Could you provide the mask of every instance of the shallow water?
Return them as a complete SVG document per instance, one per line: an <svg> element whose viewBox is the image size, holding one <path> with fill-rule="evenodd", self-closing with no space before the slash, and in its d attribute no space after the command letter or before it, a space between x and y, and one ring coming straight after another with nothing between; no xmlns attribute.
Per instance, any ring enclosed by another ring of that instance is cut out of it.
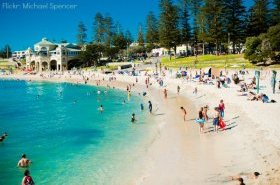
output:
<svg viewBox="0 0 280 185"><path fill-rule="evenodd" d="M0 144L0 184L6 184L10 185L20 184L22 179L24 170L16 166L18 161L23 153L26 153L28 158L32 160L32 164L29 168L36 184L105 184L123 184L130 183L135 175L134 171L139 167L134 165L141 160L141 156L145 151L145 147L149 142L151 134L151 124L146 124L147 120L147 111L141 112L140 107L141 98L137 96L132 96L128 102L126 93L118 90L109 89L105 94L105 88L80 85L74 85L66 83L53 83L33 82L0 80L0 134L5 131L9 134L6 140ZM131 114L135 113L138 121L135 125L130 122ZM101 115L97 109L101 103L104 107L104 111ZM97 90L101 90L101 94L97 95ZM123 104L123 100L127 101Z"/></svg>

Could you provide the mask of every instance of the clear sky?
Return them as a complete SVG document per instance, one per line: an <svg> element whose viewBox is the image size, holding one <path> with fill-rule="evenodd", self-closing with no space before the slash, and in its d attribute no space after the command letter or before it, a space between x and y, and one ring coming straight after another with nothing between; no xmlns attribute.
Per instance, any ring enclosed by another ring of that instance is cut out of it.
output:
<svg viewBox="0 0 280 185"><path fill-rule="evenodd" d="M139 23L145 24L146 15L152 10L157 16L159 13L159 0L0 0L0 49L6 44L9 44L13 50L26 50L29 46L33 48L33 44L39 41L46 36L49 40L58 42L62 40L66 40L69 42L76 42L77 26L79 21L83 21L88 29L87 33L88 37L87 40L91 42L93 33L92 26L94 17L97 12L101 12L103 14L108 14L116 21L120 22L123 31L129 29L134 37L134 40L137 35L137 31ZM250 6L252 4L251 0L245 0L246 6ZM55 10L53 5L64 5L63 7L59 7ZM34 2L39 6L34 7Z"/></svg>

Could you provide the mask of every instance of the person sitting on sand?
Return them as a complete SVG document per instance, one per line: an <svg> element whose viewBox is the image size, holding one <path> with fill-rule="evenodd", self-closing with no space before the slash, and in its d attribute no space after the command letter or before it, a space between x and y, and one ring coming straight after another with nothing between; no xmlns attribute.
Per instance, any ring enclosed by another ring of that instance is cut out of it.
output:
<svg viewBox="0 0 280 185"><path fill-rule="evenodd" d="M257 95L253 92L251 90L248 94L248 96L247 100L252 101L257 100Z"/></svg>
<svg viewBox="0 0 280 185"><path fill-rule="evenodd" d="M28 167L31 162L31 161L26 158L26 154L23 154L21 158L18 163L18 166L21 167Z"/></svg>
<svg viewBox="0 0 280 185"><path fill-rule="evenodd" d="M252 173L241 173L236 176L230 176L230 180L236 180L244 184L244 179L248 179L246 181L248 180L249 181L256 181L258 180L260 175L262 175L258 172L254 172Z"/></svg>

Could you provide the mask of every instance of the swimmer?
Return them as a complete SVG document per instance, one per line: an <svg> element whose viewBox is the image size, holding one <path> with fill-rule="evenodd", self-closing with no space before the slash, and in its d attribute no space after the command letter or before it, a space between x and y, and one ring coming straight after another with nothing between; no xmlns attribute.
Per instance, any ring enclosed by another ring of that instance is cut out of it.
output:
<svg viewBox="0 0 280 185"><path fill-rule="evenodd" d="M141 111L143 111L144 110L144 106L142 102L140 105Z"/></svg>
<svg viewBox="0 0 280 185"><path fill-rule="evenodd" d="M103 111L104 110L102 105L99 105L101 106L97 109L100 111L101 114Z"/></svg>
<svg viewBox="0 0 280 185"><path fill-rule="evenodd" d="M35 185L35 183L30 175L30 171L29 170L25 170L23 179L22 180L22 185Z"/></svg>
<svg viewBox="0 0 280 185"><path fill-rule="evenodd" d="M0 142L4 141L5 137L3 136L0 137Z"/></svg>
<svg viewBox="0 0 280 185"><path fill-rule="evenodd" d="M133 113L131 118L131 122L134 123L136 121L135 114L136 113Z"/></svg>
<svg viewBox="0 0 280 185"><path fill-rule="evenodd" d="M21 158L18 163L18 167L28 167L28 165L32 162L26 158L26 154L23 154Z"/></svg>
<svg viewBox="0 0 280 185"><path fill-rule="evenodd" d="M98 89L97 94L101 94L101 91L99 90Z"/></svg>

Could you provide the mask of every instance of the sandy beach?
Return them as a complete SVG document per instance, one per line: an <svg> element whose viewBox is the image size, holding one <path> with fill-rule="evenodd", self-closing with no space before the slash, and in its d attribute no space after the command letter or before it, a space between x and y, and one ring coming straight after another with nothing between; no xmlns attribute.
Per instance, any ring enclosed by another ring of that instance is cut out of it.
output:
<svg viewBox="0 0 280 185"><path fill-rule="evenodd" d="M163 77L164 83L162 88L153 77L150 81L152 85L147 89L145 83L146 76L133 77L135 76L114 75L117 80L108 80L113 75L108 75L97 73L93 76L90 76L87 84L92 85L108 86L126 90L127 85L131 85L132 91L138 93L147 92L147 99L151 100L155 108L151 117L157 126L158 130L157 135L146 150L146 154L144 158L145 164L140 166L141 175L131 180L131 184L144 185L170 185L189 184L193 185L238 184L238 182L230 179L230 176L235 176L239 174L246 173L260 172L261 174L258 179L245 178L245 184L280 184L280 143L279 136L280 126L278 123L279 116L280 100L279 90L272 94L268 78L261 80L262 91L268 94L270 98L276 100L278 103L263 103L259 101L249 101L243 96L239 96L238 90L239 86L231 84L229 88L225 88L217 89L215 85L206 85L196 82L168 77ZM68 82L73 83L85 83L81 75L55 75L51 78L38 75L18 75L0 76L0 78L11 79L18 79L30 81ZM220 99L225 101L225 121L227 125L226 129L217 133L214 132L212 122L214 107L218 106ZM204 133L200 133L198 124L195 121L198 115L198 110L205 105L209 106L208 114L210 119L205 125ZM187 119L185 122L180 109L181 105L185 107L187 111ZM168 91L168 97L164 98L163 90L165 87ZM250 79L254 76L251 70L249 75L246 75L246 79ZM176 92L178 84L181 88L179 96ZM196 86L199 92L193 95L193 91ZM138 81L136 84L136 77Z"/></svg>

